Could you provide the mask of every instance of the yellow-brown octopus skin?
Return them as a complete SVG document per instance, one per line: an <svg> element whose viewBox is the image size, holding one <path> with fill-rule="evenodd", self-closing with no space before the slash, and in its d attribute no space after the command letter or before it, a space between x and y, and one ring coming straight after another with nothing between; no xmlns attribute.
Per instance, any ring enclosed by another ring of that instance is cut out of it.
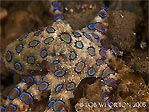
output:
<svg viewBox="0 0 149 112"><path fill-rule="evenodd" d="M5 54L5 63L7 67L13 70L19 74L26 75L26 78L21 81L10 93L5 104L1 109L3 111L26 111L30 110L31 104L36 100L40 101L43 93L47 91L51 91L49 98L48 106L49 108L44 111L50 112L51 111L58 112L62 112L70 111L69 104L69 99L74 97L73 92L77 86L78 86L82 79L89 77L101 78L104 84L101 95L106 102L106 104L109 100L108 94L116 85L117 75L108 65L105 60L113 58L113 51L109 49L108 50L102 47L100 40L105 38L105 35L107 23L106 21L108 16L106 7L103 7L99 14L104 13L105 17L98 15L95 17L91 24L81 30L74 31L71 27L64 19L58 18L53 24L38 31L29 33L22 36L18 39L7 46ZM43 70L47 71L47 75L42 75ZM60 12L58 9L54 11L57 15L57 10ZM36 76L41 76L40 78Z"/></svg>

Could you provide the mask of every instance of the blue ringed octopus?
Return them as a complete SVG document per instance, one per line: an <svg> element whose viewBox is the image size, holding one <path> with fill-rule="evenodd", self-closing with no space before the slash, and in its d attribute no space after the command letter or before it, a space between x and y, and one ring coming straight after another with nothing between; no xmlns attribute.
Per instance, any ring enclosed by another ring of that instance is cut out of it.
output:
<svg viewBox="0 0 149 112"><path fill-rule="evenodd" d="M15 111L29 111L32 104L35 100L40 101L42 96L44 92L49 91L51 92L47 106L48 107L44 112L63 112L70 111L69 103L69 99L74 97L73 93L77 87L83 79L89 77L93 77L100 78L103 83L101 95L102 99L104 100L107 105L110 101L109 95L110 91L117 86L118 75L113 68L108 65L110 59L114 59L118 56L120 52L118 48L114 47L111 49L107 49L102 46L101 40L105 38L105 34L107 30L108 22L107 24L108 12L108 8L104 5L91 23L84 28L80 30L73 30L69 24L65 21L61 11L60 3L56 2L52 2L51 5L54 15L54 20L53 24L46 27L37 31L33 32L23 35L15 41L9 44L6 49L4 56L5 56L5 63L7 67L13 70L17 73L23 75L22 81L14 88L11 91L8 95L4 106L0 107L2 112ZM107 111L112 112L112 108L109 107ZM46 73L42 74L45 69Z"/></svg>

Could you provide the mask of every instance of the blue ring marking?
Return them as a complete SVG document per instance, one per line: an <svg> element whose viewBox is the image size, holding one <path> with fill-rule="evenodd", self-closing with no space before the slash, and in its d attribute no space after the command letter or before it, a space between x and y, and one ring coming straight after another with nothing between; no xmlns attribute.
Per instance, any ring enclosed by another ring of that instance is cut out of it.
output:
<svg viewBox="0 0 149 112"><path fill-rule="evenodd" d="M58 100L53 104L53 108L54 112L60 112L61 109L62 111L63 106L64 108L65 102L61 100ZM56 104L59 103L61 104L60 108L59 106L57 110L56 107L57 107Z"/></svg>
<svg viewBox="0 0 149 112"><path fill-rule="evenodd" d="M17 53L21 53L23 49L23 44L18 44L20 45L17 45L15 49Z"/></svg>
<svg viewBox="0 0 149 112"><path fill-rule="evenodd" d="M56 31L53 27L49 26L46 28L46 32L49 33L54 33Z"/></svg>
<svg viewBox="0 0 149 112"><path fill-rule="evenodd" d="M116 57L120 54L120 52L118 48L119 47L114 46L112 49L112 51Z"/></svg>
<svg viewBox="0 0 149 112"><path fill-rule="evenodd" d="M60 53L60 56L63 56L61 57L67 59L67 56L64 54Z"/></svg>
<svg viewBox="0 0 149 112"><path fill-rule="evenodd" d="M54 21L57 21L59 19L64 20L64 17L62 15L58 14L54 14Z"/></svg>
<svg viewBox="0 0 149 112"><path fill-rule="evenodd" d="M97 73L96 72L95 68L91 67L90 67L87 72L89 76L93 76Z"/></svg>
<svg viewBox="0 0 149 112"><path fill-rule="evenodd" d="M60 92L63 87L63 84L58 84L55 89L55 92Z"/></svg>
<svg viewBox="0 0 149 112"><path fill-rule="evenodd" d="M52 57L56 56L56 53L51 53L50 56Z"/></svg>
<svg viewBox="0 0 149 112"><path fill-rule="evenodd" d="M19 41L23 41L24 39L28 37L28 34L26 34L22 35L19 39Z"/></svg>
<svg viewBox="0 0 149 112"><path fill-rule="evenodd" d="M114 74L114 71L113 71L109 67L107 67L102 71L102 78L105 78L108 77L108 75L110 75L110 74ZM111 70L108 73L107 70ZM107 73L106 72L107 72ZM106 74L105 74L106 73Z"/></svg>
<svg viewBox="0 0 149 112"><path fill-rule="evenodd" d="M52 37L47 37L43 42L44 44L48 44L53 43L51 42L55 39Z"/></svg>
<svg viewBox="0 0 149 112"><path fill-rule="evenodd" d="M59 34L61 35L59 36L61 41L63 41L67 43L67 44L71 43L72 39L70 35L71 34L65 33L61 33L63 34Z"/></svg>
<svg viewBox="0 0 149 112"><path fill-rule="evenodd" d="M35 81L34 79L33 76L28 76L26 77L25 75L24 78L22 78L22 82L27 83L28 85L30 85L30 86L33 85ZM30 79L30 81L28 82L28 79ZM27 79L27 78L29 78Z"/></svg>
<svg viewBox="0 0 149 112"><path fill-rule="evenodd" d="M34 34L34 36L39 36L42 32L44 30L38 30L40 31L36 31Z"/></svg>
<svg viewBox="0 0 149 112"><path fill-rule="evenodd" d="M103 5L102 10L103 10L107 12L108 11L108 7L104 6Z"/></svg>
<svg viewBox="0 0 149 112"><path fill-rule="evenodd" d="M87 25L87 28L90 30L94 30L95 26L95 24L93 23L91 23Z"/></svg>
<svg viewBox="0 0 149 112"><path fill-rule="evenodd" d="M14 64L14 68L19 71L23 70L22 69L22 64L18 62L15 62Z"/></svg>
<svg viewBox="0 0 149 112"><path fill-rule="evenodd" d="M105 29L103 24L100 22L96 22L95 24L95 29L100 32L103 33L105 33ZM99 25L99 28L96 26L97 25Z"/></svg>
<svg viewBox="0 0 149 112"><path fill-rule="evenodd" d="M110 106L110 101L111 103L110 99L107 99L106 102L106 106Z"/></svg>
<svg viewBox="0 0 149 112"><path fill-rule="evenodd" d="M1 112L6 112L6 108L3 106L0 107Z"/></svg>
<svg viewBox="0 0 149 112"><path fill-rule="evenodd" d="M107 97L108 97L108 91L106 90L102 90L101 95L101 96L103 99Z"/></svg>
<svg viewBox="0 0 149 112"><path fill-rule="evenodd" d="M38 85L42 83L43 81L44 76L40 76L42 77L35 83Z"/></svg>
<svg viewBox="0 0 149 112"><path fill-rule="evenodd" d="M108 79L104 81L104 84L110 87L115 87L116 85L116 80L113 78L108 78ZM109 81L112 81L112 83L109 83Z"/></svg>
<svg viewBox="0 0 149 112"><path fill-rule="evenodd" d="M12 55L11 51L8 50L6 53L6 60L9 62L13 61L12 60Z"/></svg>
<svg viewBox="0 0 149 112"><path fill-rule="evenodd" d="M37 63L36 65L37 67L41 67L40 63Z"/></svg>
<svg viewBox="0 0 149 112"><path fill-rule="evenodd" d="M38 89L39 91L43 91L47 89L49 85L49 83L47 82L43 82L39 84ZM41 87L41 86L45 86L46 87Z"/></svg>
<svg viewBox="0 0 149 112"><path fill-rule="evenodd" d="M11 111L12 112L13 111L13 112L16 111L17 109L16 105L13 104L9 104L6 106L6 111ZM13 108L13 110L10 110L8 108L10 108L10 107ZM7 110L8 109L8 110Z"/></svg>
<svg viewBox="0 0 149 112"><path fill-rule="evenodd" d="M82 61L79 62L75 65L74 71L78 73L81 73L85 66L85 63ZM81 65L81 68L78 68ZM82 65L81 64L82 64Z"/></svg>
<svg viewBox="0 0 149 112"><path fill-rule="evenodd" d="M48 107L53 109L54 103L57 101L53 99L48 102Z"/></svg>
<svg viewBox="0 0 149 112"><path fill-rule="evenodd" d="M62 76L66 75L66 71L61 69L57 70L54 72L54 75L58 77L62 77Z"/></svg>
<svg viewBox="0 0 149 112"><path fill-rule="evenodd" d="M34 40L29 42L29 47L36 47L39 43L39 41L38 40Z"/></svg>
<svg viewBox="0 0 149 112"><path fill-rule="evenodd" d="M96 63L97 66L101 66L104 62L102 59L98 59L97 58Z"/></svg>
<svg viewBox="0 0 149 112"><path fill-rule="evenodd" d="M54 60L53 63L55 65L60 63L60 60Z"/></svg>
<svg viewBox="0 0 149 112"><path fill-rule="evenodd" d="M70 51L69 59L72 60L74 60L77 56L76 52L74 51Z"/></svg>
<svg viewBox="0 0 149 112"><path fill-rule="evenodd" d="M83 41L76 41L75 43L75 47L79 49L82 49L84 46L82 42Z"/></svg>
<svg viewBox="0 0 149 112"><path fill-rule="evenodd" d="M106 49L101 47L101 49L99 51L100 56L105 57L106 57Z"/></svg>
<svg viewBox="0 0 149 112"><path fill-rule="evenodd" d="M100 13L96 15L100 17L103 19L106 17L106 14L103 12Z"/></svg>
<svg viewBox="0 0 149 112"><path fill-rule="evenodd" d="M93 33L90 34L95 38L95 39L100 40L99 36L97 34Z"/></svg>
<svg viewBox="0 0 149 112"><path fill-rule="evenodd" d="M95 48L92 46L91 46L87 48L89 56L90 55L91 56L95 56Z"/></svg>
<svg viewBox="0 0 149 112"><path fill-rule="evenodd" d="M48 53L46 49L43 49L42 51L41 49L40 56L43 58L47 57Z"/></svg>
<svg viewBox="0 0 149 112"><path fill-rule="evenodd" d="M66 85L66 90L68 91L72 91L76 89L76 83L72 81L70 83L69 81ZM69 87L69 86L73 86L74 87Z"/></svg>
<svg viewBox="0 0 149 112"><path fill-rule="evenodd" d="M110 112L114 112L111 108L109 111Z"/></svg>
<svg viewBox="0 0 149 112"><path fill-rule="evenodd" d="M35 62L35 57L33 56L28 56L27 59L27 63L30 64L34 64Z"/></svg>
<svg viewBox="0 0 149 112"><path fill-rule="evenodd" d="M36 70L31 70L29 71L31 75L32 74L36 73Z"/></svg>
<svg viewBox="0 0 149 112"><path fill-rule="evenodd" d="M30 93L26 92L22 92L22 94L20 96L20 100L26 104L29 105L33 102L33 97ZM27 99L25 98L24 100L23 95L26 95L24 96L28 98ZM28 100L30 101L27 101Z"/></svg>
<svg viewBox="0 0 149 112"><path fill-rule="evenodd" d="M73 35L77 37L81 37L81 34L78 32L73 32Z"/></svg>
<svg viewBox="0 0 149 112"><path fill-rule="evenodd" d="M85 32L82 32L85 37L92 42L93 42L93 40L90 35Z"/></svg>
<svg viewBox="0 0 149 112"><path fill-rule="evenodd" d="M11 91L7 97L8 99L13 100L19 96L20 95L20 91L19 88L15 87L15 89L14 87L12 91L11 89ZM10 95L14 92L18 93L14 96L12 96Z"/></svg>
<svg viewBox="0 0 149 112"><path fill-rule="evenodd" d="M52 6L55 12L55 10L60 10L60 4L58 2L54 1L53 3L52 1Z"/></svg>

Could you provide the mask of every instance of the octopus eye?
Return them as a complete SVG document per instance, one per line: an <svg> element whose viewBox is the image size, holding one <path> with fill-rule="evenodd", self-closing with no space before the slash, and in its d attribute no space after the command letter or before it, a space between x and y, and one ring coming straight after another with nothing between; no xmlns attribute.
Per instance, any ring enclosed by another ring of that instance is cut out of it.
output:
<svg viewBox="0 0 149 112"><path fill-rule="evenodd" d="M33 56L28 56L27 59L27 63L30 64L34 64L35 62L35 57Z"/></svg>
<svg viewBox="0 0 149 112"><path fill-rule="evenodd" d="M12 111L16 111L17 109L16 105L12 104L10 104L6 106L6 111L9 111L7 112Z"/></svg>
<svg viewBox="0 0 149 112"><path fill-rule="evenodd" d="M115 87L116 85L116 80L113 78L108 78L108 79L104 81L104 84L110 87Z"/></svg>
<svg viewBox="0 0 149 112"><path fill-rule="evenodd" d="M54 60L53 63L55 65L60 63L60 61L58 60Z"/></svg>
<svg viewBox="0 0 149 112"><path fill-rule="evenodd" d="M77 37L81 37L81 34L78 32L73 32L73 35Z"/></svg>
<svg viewBox="0 0 149 112"><path fill-rule="evenodd" d="M87 25L88 29L90 30L94 30L94 28L95 24L91 23Z"/></svg>
<svg viewBox="0 0 149 112"><path fill-rule="evenodd" d="M72 82L68 82L66 85L66 90L68 91L72 91L76 89L76 83L71 81Z"/></svg>
<svg viewBox="0 0 149 112"><path fill-rule="evenodd" d="M46 44L50 44L54 39L53 37L49 37L47 38L43 41L45 45Z"/></svg>
<svg viewBox="0 0 149 112"><path fill-rule="evenodd" d="M52 27L48 26L46 29L47 33L54 33L56 30Z"/></svg>
<svg viewBox="0 0 149 112"><path fill-rule="evenodd" d="M63 84L58 84L55 89L55 92L60 92L63 87Z"/></svg>
<svg viewBox="0 0 149 112"><path fill-rule="evenodd" d="M92 47L88 47L88 49L87 47L88 53L90 56L95 56L95 48L91 46Z"/></svg>
<svg viewBox="0 0 149 112"><path fill-rule="evenodd" d="M17 45L15 50L16 50L17 53L21 53L23 49L23 44L18 44L20 45Z"/></svg>
<svg viewBox="0 0 149 112"><path fill-rule="evenodd" d="M71 59L69 60L74 60L77 56L77 54L73 51L71 51L70 54L69 58Z"/></svg>
<svg viewBox="0 0 149 112"><path fill-rule="evenodd" d="M19 71L23 70L22 69L22 64L18 62L15 62L14 64L14 68Z"/></svg>
<svg viewBox="0 0 149 112"><path fill-rule="evenodd" d="M63 41L67 43L67 44L71 43L72 39L70 35L68 33L64 33L59 36L62 42Z"/></svg>
<svg viewBox="0 0 149 112"><path fill-rule="evenodd" d="M19 41L22 41L28 37L28 34L24 34L26 35L22 35L19 39Z"/></svg>
<svg viewBox="0 0 149 112"><path fill-rule="evenodd" d="M83 32L83 34L86 38L92 42L93 41L90 35L85 32Z"/></svg>
<svg viewBox="0 0 149 112"><path fill-rule="evenodd" d="M81 73L85 66L85 63L81 61L79 62L75 65L74 71L78 73Z"/></svg>
<svg viewBox="0 0 149 112"><path fill-rule="evenodd" d="M8 99L13 100L19 96L20 94L20 90L16 87L12 89L12 90L7 97Z"/></svg>
<svg viewBox="0 0 149 112"><path fill-rule="evenodd" d="M30 93L26 92L22 92L22 94L20 96L20 100L26 104L28 105L32 103L33 101L33 97Z"/></svg>
<svg viewBox="0 0 149 112"><path fill-rule="evenodd" d="M12 55L11 51L8 50L6 53L6 57L5 55L7 61L10 62L12 61Z"/></svg>
<svg viewBox="0 0 149 112"><path fill-rule="evenodd" d="M76 41L75 43L75 47L79 49L82 49L84 46L82 42L80 41Z"/></svg>
<svg viewBox="0 0 149 112"><path fill-rule="evenodd" d="M103 64L103 60L101 59L97 59L96 61L96 65L99 66L101 66Z"/></svg>
<svg viewBox="0 0 149 112"><path fill-rule="evenodd" d="M49 83L47 82L43 82L39 84L41 85L38 86L38 90L41 91L43 91L47 89L49 85Z"/></svg>
<svg viewBox="0 0 149 112"><path fill-rule="evenodd" d="M56 101L56 100L53 99L48 102L48 106L49 108L53 108L53 106Z"/></svg>
<svg viewBox="0 0 149 112"><path fill-rule="evenodd" d="M114 70L113 72L109 67L106 67L102 72L102 78L105 78L109 76L107 75L114 74Z"/></svg>
<svg viewBox="0 0 149 112"><path fill-rule="evenodd" d="M29 47L36 47L39 43L39 41L38 40L34 40L30 42L29 43Z"/></svg>
<svg viewBox="0 0 149 112"><path fill-rule="evenodd" d="M95 28L98 32L105 33L105 30L104 25L100 22L96 22L95 24Z"/></svg>
<svg viewBox="0 0 149 112"><path fill-rule="evenodd" d="M61 111L65 104L64 101L60 100L57 100L53 105L53 110L55 111L59 111L57 112Z"/></svg>
<svg viewBox="0 0 149 112"><path fill-rule="evenodd" d="M46 49L44 49L40 52L40 56L43 58L47 57L48 53Z"/></svg>
<svg viewBox="0 0 149 112"><path fill-rule="evenodd" d="M66 71L61 69L57 70L54 72L54 75L58 77L62 77L62 76L66 75Z"/></svg>
<svg viewBox="0 0 149 112"><path fill-rule="evenodd" d="M89 68L87 72L89 76L93 76L97 73L96 72L95 68L91 67L92 68Z"/></svg>

